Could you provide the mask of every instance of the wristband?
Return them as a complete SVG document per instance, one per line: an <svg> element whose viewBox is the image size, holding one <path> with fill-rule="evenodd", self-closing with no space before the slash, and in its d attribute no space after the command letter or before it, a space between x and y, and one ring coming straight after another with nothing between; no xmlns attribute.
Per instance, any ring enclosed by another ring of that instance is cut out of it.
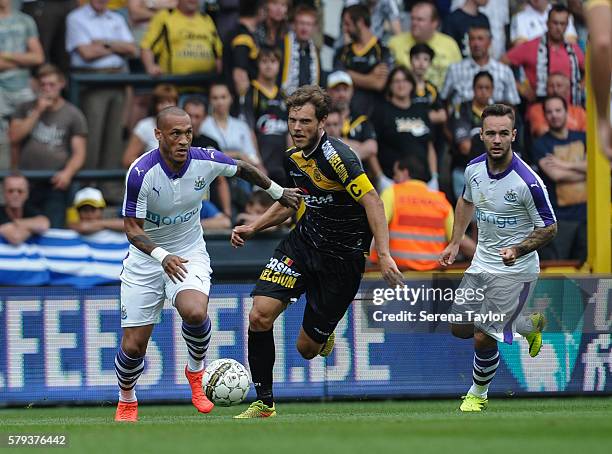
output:
<svg viewBox="0 0 612 454"><path fill-rule="evenodd" d="M273 200L278 200L282 197L283 193L283 189L280 185L273 181L271 181L271 184L269 188L264 191L271 196Z"/></svg>
<svg viewBox="0 0 612 454"><path fill-rule="evenodd" d="M155 259L159 262L162 263L166 256L170 255L170 253L164 249L160 247L157 247L151 251L150 256Z"/></svg>

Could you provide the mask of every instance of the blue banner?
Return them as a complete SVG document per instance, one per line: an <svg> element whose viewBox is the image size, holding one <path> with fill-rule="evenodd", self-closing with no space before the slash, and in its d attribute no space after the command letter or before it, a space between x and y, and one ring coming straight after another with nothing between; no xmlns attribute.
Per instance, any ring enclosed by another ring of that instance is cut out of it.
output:
<svg viewBox="0 0 612 454"><path fill-rule="evenodd" d="M119 302L119 288L112 286L82 290L71 288L0 288L0 405L10 405L116 401L117 391L113 360L121 338ZM472 341L456 339L449 334L448 325L436 323L423 330L403 333L368 327L368 299L358 297L336 329L336 345L331 357L305 361L296 351L295 342L301 325L304 299L292 305L275 323L276 363L274 371L275 395L280 398L391 397L459 396L470 387L473 352ZM607 393L612 392L612 307L611 303L612 279L587 278L579 280L541 278L530 303L531 307L545 312L550 324L544 335L545 344L538 358L529 357L525 340L500 346L502 360L491 389L492 394L556 393L562 394ZM189 389L183 374L187 353L180 329L181 319L173 307L164 308L162 322L156 326L147 352L145 371L137 384L139 401L171 401L189 399ZM234 358L247 366L247 329L251 284L213 285L209 309L213 330L207 361L225 357Z"/></svg>
<svg viewBox="0 0 612 454"><path fill-rule="evenodd" d="M16 246L8 243L0 235L0 285L21 286L52 285L85 288L102 284L117 283L122 267L122 262L127 253L129 244L124 233L105 230L90 235L82 236L72 230L58 229L50 229L42 235L33 236L24 243Z"/></svg>

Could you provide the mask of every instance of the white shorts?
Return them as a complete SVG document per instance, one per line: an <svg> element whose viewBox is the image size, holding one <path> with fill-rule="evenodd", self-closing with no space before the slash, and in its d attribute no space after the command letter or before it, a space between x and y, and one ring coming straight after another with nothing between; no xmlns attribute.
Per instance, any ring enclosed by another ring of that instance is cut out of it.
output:
<svg viewBox="0 0 612 454"><path fill-rule="evenodd" d="M188 255L180 255L189 261L184 264L187 270L187 274L183 281L172 282L170 278L164 271L160 263L154 259L133 254L129 254L123 262L123 269L120 276L121 282L121 326L126 328L160 323L165 298L174 306L176 297L180 291L190 289L196 290L208 295L210 290L210 278L212 271L208 254L205 250L200 250Z"/></svg>
<svg viewBox="0 0 612 454"><path fill-rule="evenodd" d="M461 314L462 321L454 321L455 324L473 324L479 330L500 342L511 344L516 332L515 326L517 318L523 314L537 281L537 274L523 274L512 277L505 275L484 273L466 273L463 278L455 294L455 300L450 311L454 315ZM457 295L466 295L461 300Z"/></svg>

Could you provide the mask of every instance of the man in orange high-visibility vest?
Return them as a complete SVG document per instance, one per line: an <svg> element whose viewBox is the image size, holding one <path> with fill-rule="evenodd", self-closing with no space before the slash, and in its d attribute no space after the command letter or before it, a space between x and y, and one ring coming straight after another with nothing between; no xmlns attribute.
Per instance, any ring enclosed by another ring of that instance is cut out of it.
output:
<svg viewBox="0 0 612 454"><path fill-rule="evenodd" d="M389 228L391 254L398 266L419 271L433 270L439 268L438 257L450 240L454 218L453 209L443 192L430 189L420 176L423 165L408 156L394 163L394 184L385 190L381 195ZM470 238L464 238L462 245L462 253L470 257L474 254L475 244ZM377 262L375 251L371 256L372 261Z"/></svg>

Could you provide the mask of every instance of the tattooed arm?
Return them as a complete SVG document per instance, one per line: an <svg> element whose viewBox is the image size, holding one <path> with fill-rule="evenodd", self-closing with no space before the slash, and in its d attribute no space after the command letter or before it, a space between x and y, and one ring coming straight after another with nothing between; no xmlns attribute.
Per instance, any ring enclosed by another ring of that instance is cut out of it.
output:
<svg viewBox="0 0 612 454"><path fill-rule="evenodd" d="M158 247L149 237L144 230L144 219L140 219L129 217L124 217L124 224L126 235L130 243L138 249L148 255ZM164 270L173 282L177 280L182 282L186 276L187 270L184 264L189 261L177 255L170 254L166 252L167 255L161 260L161 264Z"/></svg>
<svg viewBox="0 0 612 454"><path fill-rule="evenodd" d="M144 219L139 219L125 216L124 221L125 232L129 242L137 248L148 255L158 246L148 237L143 228L144 224Z"/></svg>
<svg viewBox="0 0 612 454"><path fill-rule="evenodd" d="M519 244L508 248L504 248L500 251L503 261L506 266L512 266L518 258L538 249L546 244L553 239L557 232L557 224L555 223L544 227L536 228Z"/></svg>
<svg viewBox="0 0 612 454"><path fill-rule="evenodd" d="M280 194L280 187L258 169L254 166L244 161L236 160L237 170L235 176L239 177L254 185L261 187L269 193L268 190L272 189L273 185L276 185ZM285 207L296 210L299 208L301 191L296 188L283 188L281 197L274 199Z"/></svg>
<svg viewBox="0 0 612 454"><path fill-rule="evenodd" d="M236 160L237 168L236 176L247 181L252 184L260 187L264 189L268 189L272 183L271 179L261 172L261 171L251 164L245 161L240 160Z"/></svg>

